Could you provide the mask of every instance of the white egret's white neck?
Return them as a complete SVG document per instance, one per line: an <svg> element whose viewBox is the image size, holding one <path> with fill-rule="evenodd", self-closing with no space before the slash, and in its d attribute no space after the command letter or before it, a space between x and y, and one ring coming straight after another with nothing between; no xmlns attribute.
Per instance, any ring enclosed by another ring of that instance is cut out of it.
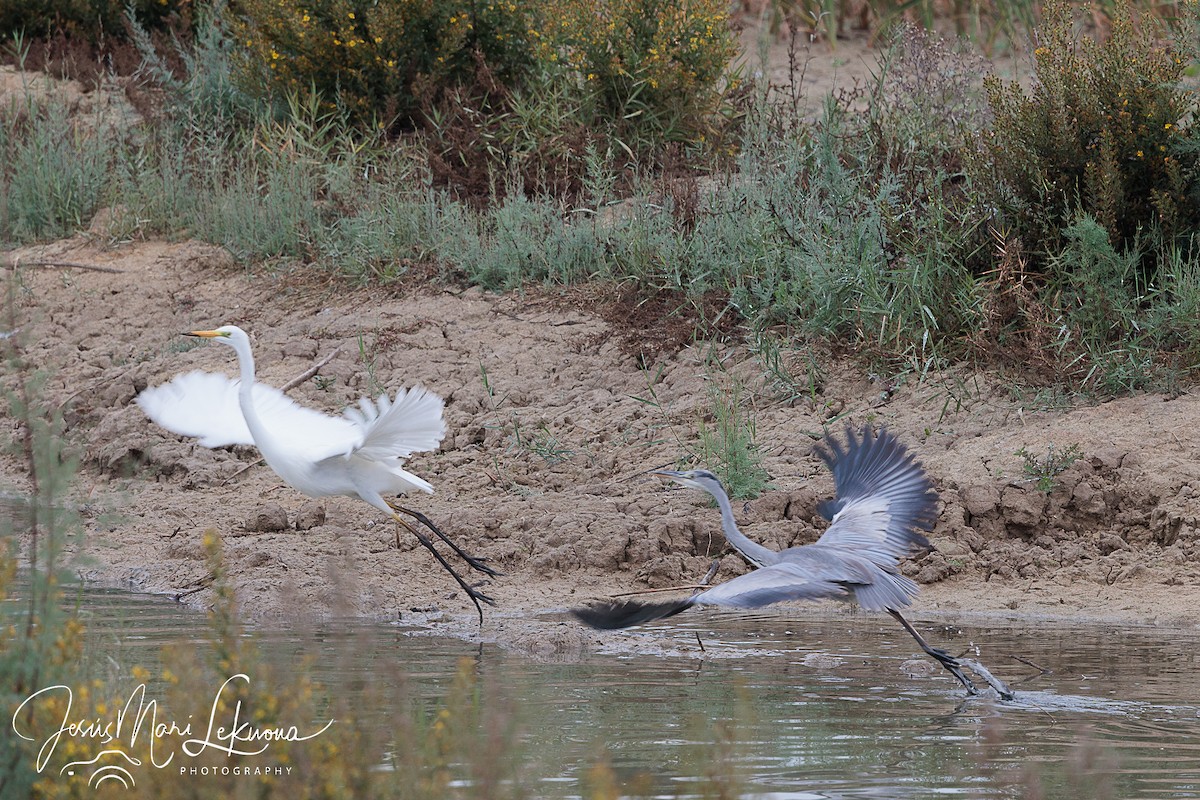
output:
<svg viewBox="0 0 1200 800"><path fill-rule="evenodd" d="M274 452L270 435L263 426L253 403L253 387L255 383L255 365L248 339L234 339L232 343L237 354L240 368L240 383L238 393L240 407L247 426L256 445L269 465L272 461L271 456Z"/></svg>
<svg viewBox="0 0 1200 800"><path fill-rule="evenodd" d="M780 558L778 553L750 539L740 531L734 519L732 507L728 498L724 493L712 493L721 510L723 531L728 542L732 546L755 565L761 567L777 562Z"/></svg>

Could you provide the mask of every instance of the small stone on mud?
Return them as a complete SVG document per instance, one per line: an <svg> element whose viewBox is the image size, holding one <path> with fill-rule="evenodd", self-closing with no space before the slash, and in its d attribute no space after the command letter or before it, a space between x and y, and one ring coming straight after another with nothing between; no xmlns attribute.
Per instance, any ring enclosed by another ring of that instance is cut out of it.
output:
<svg viewBox="0 0 1200 800"><path fill-rule="evenodd" d="M911 677L925 677L934 674L937 665L923 659L910 659L903 662L900 666L900 670Z"/></svg>
<svg viewBox="0 0 1200 800"><path fill-rule="evenodd" d="M825 670L835 668L843 664L845 660L840 657L826 653L809 653L803 658L802 662L805 666Z"/></svg>
<svg viewBox="0 0 1200 800"><path fill-rule="evenodd" d="M1112 533L1102 533L1099 538L1098 545L1100 552L1104 555L1108 555L1114 552L1124 550L1130 550L1129 544L1124 539L1117 535Z"/></svg>
<svg viewBox="0 0 1200 800"><path fill-rule="evenodd" d="M984 517L992 514L999 503L999 493L995 487L990 485L971 485L960 491L961 499L964 507L969 514L975 517Z"/></svg>
<svg viewBox="0 0 1200 800"><path fill-rule="evenodd" d="M303 505L295 517L295 528L299 531L305 531L323 525L326 520L326 510L324 506L317 502L310 502Z"/></svg>
<svg viewBox="0 0 1200 800"><path fill-rule="evenodd" d="M259 506L245 524L246 531L261 532L281 531L288 529L288 522L286 512L279 503L266 503Z"/></svg>
<svg viewBox="0 0 1200 800"><path fill-rule="evenodd" d="M317 343L311 340L300 340L287 341L282 348L282 353L285 357L314 358L317 353Z"/></svg>

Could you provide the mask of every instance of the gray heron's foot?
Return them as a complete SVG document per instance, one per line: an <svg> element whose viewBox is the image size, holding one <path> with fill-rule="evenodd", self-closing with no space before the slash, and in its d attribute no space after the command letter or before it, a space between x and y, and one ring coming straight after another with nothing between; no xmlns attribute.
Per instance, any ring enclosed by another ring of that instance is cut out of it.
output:
<svg viewBox="0 0 1200 800"><path fill-rule="evenodd" d="M963 672L962 667L958 660L947 652L939 648L934 648L930 647L926 652L932 657L940 663L960 681L970 695L978 695L979 691L971 679Z"/></svg>
<svg viewBox="0 0 1200 800"><path fill-rule="evenodd" d="M476 557L471 555L458 546L449 536L442 531L425 515L418 511L397 505L386 499L384 500L393 511L411 516L431 531L454 551L468 566L477 571L482 572L491 577L498 577L504 574L487 564L485 558Z"/></svg>
<svg viewBox="0 0 1200 800"><path fill-rule="evenodd" d="M916 641L925 653L939 662L960 681L970 695L977 695L978 691L974 684L962 670L961 666L957 659L944 650L932 647L906 619L895 609L887 608L887 612L901 624Z"/></svg>

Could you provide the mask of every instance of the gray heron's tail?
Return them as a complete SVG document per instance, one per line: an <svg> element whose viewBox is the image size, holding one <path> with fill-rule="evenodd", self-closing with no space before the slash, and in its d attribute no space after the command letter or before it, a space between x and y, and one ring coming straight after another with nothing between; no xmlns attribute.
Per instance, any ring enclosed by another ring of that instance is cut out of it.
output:
<svg viewBox="0 0 1200 800"><path fill-rule="evenodd" d="M678 600L655 603L643 603L632 600L618 600L598 602L588 606L571 609L570 613L588 626L603 630L612 630L624 628L675 615L694 605L694 598L690 597Z"/></svg>

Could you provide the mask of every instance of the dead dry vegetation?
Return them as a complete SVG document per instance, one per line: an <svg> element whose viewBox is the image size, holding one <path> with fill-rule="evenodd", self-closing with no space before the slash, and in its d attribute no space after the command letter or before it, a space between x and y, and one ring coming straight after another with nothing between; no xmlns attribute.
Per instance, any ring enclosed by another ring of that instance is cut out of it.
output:
<svg viewBox="0 0 1200 800"><path fill-rule="evenodd" d="M774 548L813 541L823 527L815 506L833 487L810 448L836 412L852 424L886 425L913 447L934 478L944 505L932 539L936 549L905 566L925 587L918 610L1101 618L1192 627L1199 594L1195 394L1139 396L1072 408L1047 397L1019 397L994 377L964 369L938 374L873 375L854 362L818 355L824 378L810 395L782 402L772 390L761 359L735 339L642 350L633 345L656 334L631 308L624 315L580 292L535 291L503 295L423 284L357 291L284 274L247 273L220 249L193 242L147 242L111 247L88 235L9 253L8 262L23 265L10 283L27 352L50 373L49 398L65 408L69 436L84 458L74 500L85 510L86 535L78 541L78 574L89 582L165 594L202 607L210 601L202 534L217 530L242 608L253 616L342 615L420 622L469 633L474 611L424 549L406 537L397 551L392 524L356 499L312 501L285 487L251 448L209 450L155 428L131 402L139 390L190 369L237 371L226 348L190 347L179 331L235 322L254 338L260 379L277 387L333 356L290 394L300 402L334 414L361 395L420 382L446 397L449 434L438 452L414 457L409 466L437 486L436 495L409 498L469 550L490 559L505 575L486 588L499 602L483 630L519 638L538 614L609 593L692 583L720 557L719 581L747 568L724 548L718 515L698 493L677 490L643 473L694 451L698 427L712 420L714 393L741 391L773 487L738 509L746 533ZM1052 446L1059 455L1077 445L1078 458L1038 486L1024 464L1043 464ZM16 461L4 460L0 482L21 485Z"/></svg>

